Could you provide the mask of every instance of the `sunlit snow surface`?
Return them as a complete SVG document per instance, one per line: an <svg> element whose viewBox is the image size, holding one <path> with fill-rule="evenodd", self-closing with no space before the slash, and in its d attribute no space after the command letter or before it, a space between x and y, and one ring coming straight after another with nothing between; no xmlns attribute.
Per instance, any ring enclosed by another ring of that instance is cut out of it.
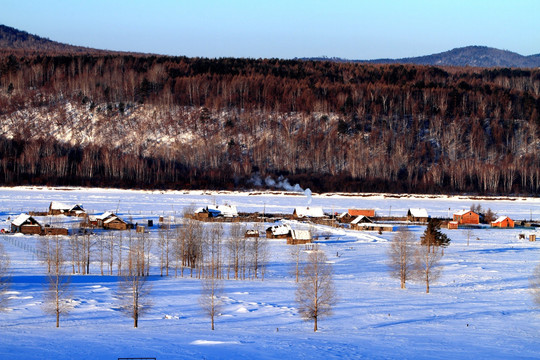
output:
<svg viewBox="0 0 540 360"><path fill-rule="evenodd" d="M41 311L46 279L43 266L33 253L38 236L6 235L0 238L12 261L12 281L9 310L0 314L0 359L115 359L119 357L155 357L159 359L352 359L407 358L411 359L540 358L540 312L535 309L528 287L528 280L540 259L540 243L517 239L522 229L474 229L467 247L467 234L462 230L444 230L453 241L445 251L442 278L431 286L431 293L426 295L423 283L408 282L406 291L399 288L399 281L389 277L386 253L392 233L360 232L289 222L293 228L312 230L318 237L318 242L333 264L339 300L333 316L319 320L319 332L313 333L312 323L303 321L297 313L294 298L295 282L290 272L291 262L285 240L270 240L271 258L264 281L225 281L224 310L216 319L216 331L210 331L210 321L201 313L198 301L201 285L196 278L159 277L157 257L151 275L153 309L139 321L139 328L133 329L131 320L118 311L115 298L117 276L99 276L98 263L93 264L92 275L72 277L72 312L61 320L61 328L55 329L55 319ZM307 198L302 195L212 192L155 192L90 189L4 188L0 190L0 228L8 228L11 220L22 211L45 211L51 201L82 204L88 211L97 214L110 210L136 221L156 220L162 215L179 217L184 207L228 203L237 206L239 212L291 213L296 206L307 206ZM311 206L322 206L326 212L342 212L349 208L375 208L379 215L404 216L408 208L426 208L430 216L444 216L478 203L500 215L507 215L516 220L533 218L540 222L540 199L522 198L488 200L463 197L408 197L313 195ZM61 217L37 218L45 222L75 224L77 219ZM423 226L409 226L419 239ZM158 237L155 227L151 235Z"/></svg>

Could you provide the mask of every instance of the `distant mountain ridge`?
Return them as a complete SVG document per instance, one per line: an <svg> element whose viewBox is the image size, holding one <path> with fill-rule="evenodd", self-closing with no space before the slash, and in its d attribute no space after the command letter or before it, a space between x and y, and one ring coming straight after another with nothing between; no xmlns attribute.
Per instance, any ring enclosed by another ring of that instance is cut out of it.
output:
<svg viewBox="0 0 540 360"><path fill-rule="evenodd" d="M39 53L43 52L77 54L85 54L89 53L96 54L105 54L126 53L124 52L103 50L66 44L58 42L22 31L15 28L0 24L0 51L13 51L27 53Z"/></svg>
<svg viewBox="0 0 540 360"><path fill-rule="evenodd" d="M310 60L326 60L342 62L368 63L375 64L409 64L422 65L445 66L458 66L462 67L466 66L479 67L502 67L525 68L533 68L540 67L540 54L524 56L514 52L483 46L468 46L466 47L456 48L445 52L424 56L394 59L355 60L350 60L338 58L310 58Z"/></svg>

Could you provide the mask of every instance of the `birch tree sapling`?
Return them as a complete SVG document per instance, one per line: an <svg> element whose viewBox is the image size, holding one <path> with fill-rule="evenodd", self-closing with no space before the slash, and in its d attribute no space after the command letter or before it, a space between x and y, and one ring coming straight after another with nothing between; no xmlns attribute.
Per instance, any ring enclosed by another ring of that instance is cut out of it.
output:
<svg viewBox="0 0 540 360"><path fill-rule="evenodd" d="M70 277L66 274L65 263L65 251L63 242L59 236L55 236L54 239L49 242L51 270L48 274L48 288L43 306L43 308L46 313L55 315L57 329L60 325L60 316L69 313L72 308L72 305L69 300L70 295L69 290Z"/></svg>
<svg viewBox="0 0 540 360"><path fill-rule="evenodd" d="M150 297L151 286L147 282L147 276L145 276L145 249L144 238L138 237L131 238L129 242L130 246L128 250L131 261L131 269L126 272L125 275L120 278L120 282L118 288L118 296L119 306L125 314L133 319L135 328L138 327L139 318L151 308L152 304Z"/></svg>
<svg viewBox="0 0 540 360"><path fill-rule="evenodd" d="M396 233L392 239L388 252L389 259L388 264L390 268L390 272L391 276L400 280L402 289L404 289L406 285L406 281L410 279L413 275L415 262L415 251L414 236L409 230L404 230Z"/></svg>
<svg viewBox="0 0 540 360"><path fill-rule="evenodd" d="M415 259L415 268L417 279L426 283L426 293L429 293L430 289L430 283L431 283L439 278L441 271L440 261L442 258L442 247L438 246L432 246L419 244L416 246Z"/></svg>
<svg viewBox="0 0 540 360"><path fill-rule="evenodd" d="M221 223L214 223L206 234L205 241L205 248L203 252L206 254L207 261L205 265L206 269L203 273L205 276L201 277L202 288L199 303L204 313L211 318L211 329L214 330L215 317L221 312L222 304L221 297L223 293L223 283L221 279L221 263L220 259L221 249L221 241L223 234L223 229Z"/></svg>
<svg viewBox="0 0 540 360"><path fill-rule="evenodd" d="M296 291L296 301L298 305L298 310L300 314L306 321L314 320L314 331L318 331L318 318L331 315L333 308L337 301L337 297L333 279L333 271L332 266L327 260L325 253L316 246L314 249L308 253L306 264L303 266L300 279Z"/></svg>

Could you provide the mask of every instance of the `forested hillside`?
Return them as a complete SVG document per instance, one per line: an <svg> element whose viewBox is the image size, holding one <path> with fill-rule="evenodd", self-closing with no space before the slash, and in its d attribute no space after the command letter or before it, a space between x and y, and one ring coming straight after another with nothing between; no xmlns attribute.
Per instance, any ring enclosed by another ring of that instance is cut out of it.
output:
<svg viewBox="0 0 540 360"><path fill-rule="evenodd" d="M210 59L125 55L18 55L14 53L0 57L0 179L5 184L58 184L171 188L238 188L254 186L253 177L283 176L315 191L352 191L518 193L537 194L540 188L540 152L538 139L540 120L540 70L448 68L426 66L374 65L309 61L237 59Z"/></svg>

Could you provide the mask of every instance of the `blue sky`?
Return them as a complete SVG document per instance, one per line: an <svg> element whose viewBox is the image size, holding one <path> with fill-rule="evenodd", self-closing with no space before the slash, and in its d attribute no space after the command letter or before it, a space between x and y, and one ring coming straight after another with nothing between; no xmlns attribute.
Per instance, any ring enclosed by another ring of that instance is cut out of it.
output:
<svg viewBox="0 0 540 360"><path fill-rule="evenodd" d="M540 54L540 0L370 0L335 0L331 1L311 0L231 0L225 1L185 0L155 0L151 1L129 0L0 0L0 23L60 42L103 49L205 57L219 57L284 58L324 56L354 59L397 58L431 54L469 45L482 45L509 50L525 55Z"/></svg>

